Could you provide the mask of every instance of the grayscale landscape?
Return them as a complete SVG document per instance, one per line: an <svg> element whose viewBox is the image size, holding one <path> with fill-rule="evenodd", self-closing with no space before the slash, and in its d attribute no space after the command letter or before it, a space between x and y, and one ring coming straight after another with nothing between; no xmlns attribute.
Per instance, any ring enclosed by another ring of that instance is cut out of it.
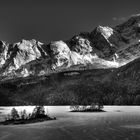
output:
<svg viewBox="0 0 140 140"><path fill-rule="evenodd" d="M42 0L38 1L32 0L13 0L11 1L5 0L0 2L0 140L140 140L140 5L140 0L88 0L84 1L78 0Z"/></svg>

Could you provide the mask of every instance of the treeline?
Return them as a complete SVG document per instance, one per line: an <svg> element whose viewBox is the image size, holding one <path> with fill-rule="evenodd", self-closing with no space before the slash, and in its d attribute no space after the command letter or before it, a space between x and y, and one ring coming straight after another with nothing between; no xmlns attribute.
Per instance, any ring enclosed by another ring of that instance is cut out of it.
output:
<svg viewBox="0 0 140 140"><path fill-rule="evenodd" d="M93 83L95 84L89 83L80 82L80 83L63 85L53 83L53 86L46 86L46 82L45 84L40 84L32 86L27 86L26 88L22 88L18 89L18 88L13 89L3 88L0 89L0 106L21 105L34 105L38 104L49 105L88 105L94 103L96 99L97 100L104 105L140 105L140 89L131 90L130 91L128 86L120 85L119 85L115 83L105 83L103 84L99 82Z"/></svg>
<svg viewBox="0 0 140 140"><path fill-rule="evenodd" d="M50 94L49 93L47 103L51 105L88 105L94 103L96 99L97 100L101 103L105 105L140 105L140 92L138 91L132 93L128 91L127 87L120 87L109 85L111 86L101 85L92 86L82 85L72 85L74 86L67 87L66 90L61 91L56 93Z"/></svg>

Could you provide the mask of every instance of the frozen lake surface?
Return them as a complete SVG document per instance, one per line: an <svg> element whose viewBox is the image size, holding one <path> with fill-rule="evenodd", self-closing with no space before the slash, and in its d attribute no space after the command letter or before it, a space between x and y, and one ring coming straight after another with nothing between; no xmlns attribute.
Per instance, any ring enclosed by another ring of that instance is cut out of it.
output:
<svg viewBox="0 0 140 140"><path fill-rule="evenodd" d="M91 113L83 113L79 112L79 113L69 112L69 106L46 106L45 108L49 114L49 115L53 117L55 116L58 119L56 120L49 121L38 123L22 125L18 125L0 126L0 140L12 140L10 139L17 140L140 140L140 106L105 106L104 109L107 112ZM9 113L12 107L0 107L0 119L3 120L5 115ZM31 113L34 107L32 106L21 106L17 107L14 107L19 111L20 111L24 109L28 110L26 111Z"/></svg>

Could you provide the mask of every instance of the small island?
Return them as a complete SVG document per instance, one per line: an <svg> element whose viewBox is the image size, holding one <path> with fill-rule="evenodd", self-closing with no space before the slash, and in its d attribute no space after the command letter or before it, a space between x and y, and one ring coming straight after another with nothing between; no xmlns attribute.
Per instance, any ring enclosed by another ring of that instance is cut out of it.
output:
<svg viewBox="0 0 140 140"><path fill-rule="evenodd" d="M50 117L45 111L44 106L36 106L33 111L32 113L27 114L26 110L21 111L20 113L14 108L12 109L10 114L9 114L5 117L5 121L1 122L0 123L0 124L7 125L13 125L22 124L26 124L40 122L51 120L56 120L56 117Z"/></svg>
<svg viewBox="0 0 140 140"><path fill-rule="evenodd" d="M70 106L70 111L73 112L105 112L103 109L103 104L99 103L93 103L90 105L74 105Z"/></svg>

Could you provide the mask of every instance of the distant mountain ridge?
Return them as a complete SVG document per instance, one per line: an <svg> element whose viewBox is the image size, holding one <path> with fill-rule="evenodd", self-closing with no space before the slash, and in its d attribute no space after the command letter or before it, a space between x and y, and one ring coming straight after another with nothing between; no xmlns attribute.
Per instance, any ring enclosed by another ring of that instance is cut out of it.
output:
<svg viewBox="0 0 140 140"><path fill-rule="evenodd" d="M69 40L63 41L55 41L48 44L45 44L35 40L23 40L19 43L9 44L3 41L0 42L0 78L4 80L8 79L12 79L18 77L26 77L31 75L34 76L48 75L50 73L70 70L77 69L81 69L81 67L88 69L98 69L117 68L126 64L140 57L140 15L133 16L127 21L113 28L106 26L107 27L100 26L96 27L91 33L86 32L76 35Z"/></svg>

